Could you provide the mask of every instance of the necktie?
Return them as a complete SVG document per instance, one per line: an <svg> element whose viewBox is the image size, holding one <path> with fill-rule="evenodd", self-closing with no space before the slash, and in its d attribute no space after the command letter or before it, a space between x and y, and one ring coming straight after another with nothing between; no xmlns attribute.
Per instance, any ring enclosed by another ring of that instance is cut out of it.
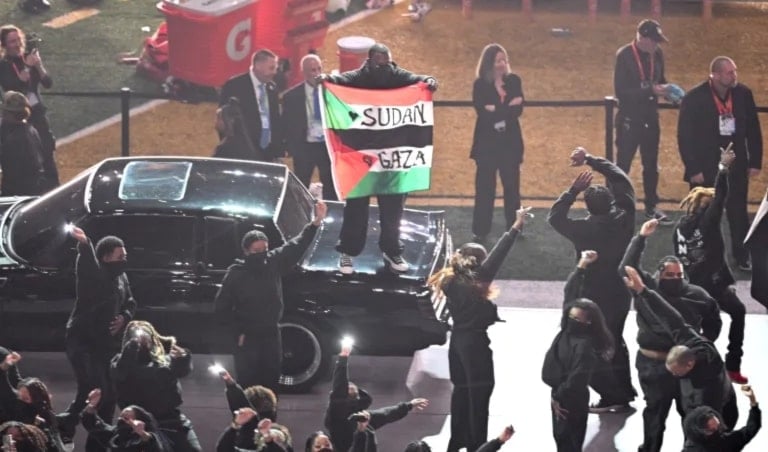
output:
<svg viewBox="0 0 768 452"><path fill-rule="evenodd" d="M318 86L315 86L313 92L313 115L315 120L320 121L321 119L320 103L319 88Z"/></svg>
<svg viewBox="0 0 768 452"><path fill-rule="evenodd" d="M271 141L270 118L268 101L265 84L263 83L259 85L260 100L258 98L259 109L261 118L262 128L260 142L261 149L266 149L269 145Z"/></svg>

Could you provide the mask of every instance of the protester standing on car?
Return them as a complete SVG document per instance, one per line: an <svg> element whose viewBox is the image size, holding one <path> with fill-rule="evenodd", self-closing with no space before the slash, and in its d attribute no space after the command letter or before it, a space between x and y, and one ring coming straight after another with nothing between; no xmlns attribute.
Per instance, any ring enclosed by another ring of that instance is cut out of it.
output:
<svg viewBox="0 0 768 452"><path fill-rule="evenodd" d="M585 164L606 177L606 185L591 185L592 171L584 171L574 181L568 191L562 193L549 212L548 222L554 229L574 244L577 261L584 250L595 250L600 257L596 263L588 267L585 273L582 297L594 301L600 307L615 341L615 353L610 363L601 362L593 374L590 385L601 397L600 401L591 407L592 412L626 411L636 394L631 381L628 352L623 337L624 324L629 311L631 296L618 273L617 268L634 233L635 223L635 192L627 175L615 164L605 159L589 155L584 148L579 147L571 153L571 166L581 166ZM583 192L588 214L585 218L573 219L567 215L580 192Z"/></svg>
<svg viewBox="0 0 768 452"><path fill-rule="evenodd" d="M229 267L215 301L215 313L226 323L231 326L234 334L234 352L235 370L238 381L244 386L263 385L277 392L281 369L282 349L279 325L283 311L282 276L291 271L304 254L314 239L317 230L326 216L327 208L324 202L318 200L314 209L314 219L306 225L300 234L279 247L269 250L269 239L263 231L255 230L246 233L241 243L245 259L238 259Z"/></svg>
<svg viewBox="0 0 768 452"><path fill-rule="evenodd" d="M122 351L113 358L111 364L111 371L118 407L123 410L132 404L141 407L152 415L168 438L174 452L203 452L191 422L181 411L180 407L183 403L179 379L189 375L192 370L192 360L189 351L177 345L175 337L161 336L148 321L131 321L127 326L124 334Z"/></svg>
<svg viewBox="0 0 768 452"><path fill-rule="evenodd" d="M419 82L425 82L433 92L437 89L437 81L433 76L417 75L401 68L391 61L391 53L388 47L378 42L369 49L368 58L361 68L336 75L320 74L318 79L329 83L358 88L382 90L400 88ZM340 252L339 269L342 274L352 274L354 270L352 258L360 254L366 243L368 227L370 196L346 199L340 235L336 250ZM379 244L385 262L392 271L400 273L408 271L410 265L402 258L403 246L399 239L401 222L406 196L405 194L377 194L379 209L380 231Z"/></svg>
<svg viewBox="0 0 768 452"><path fill-rule="evenodd" d="M431 276L428 282L436 292L445 294L448 308L453 319L453 326L449 348L449 359L450 377L453 384L451 399L451 434L448 451L457 451L464 447L473 452L487 441L488 409L490 398L495 385L493 359L487 328L500 320L497 311L497 306L491 301L496 295L492 282L523 227L530 208L521 208L516 213L516 219L509 230L497 241L489 254L482 245L475 243L464 244L451 256L450 265Z"/></svg>
<svg viewBox="0 0 768 452"><path fill-rule="evenodd" d="M24 94L28 99L31 110L29 121L39 134L42 145L43 167L48 185L45 190L50 189L59 185L59 179L54 154L56 143L46 115L47 108L43 103L40 91L40 85L50 89L53 83L51 78L44 66L38 48L26 48L28 43L24 33L21 29L13 25L0 26L0 50L2 54L0 60L0 86L4 92L15 91Z"/></svg>
<svg viewBox="0 0 768 452"><path fill-rule="evenodd" d="M723 210L730 196L729 189L731 179L729 173L736 157L733 151L723 150L715 188L695 187L681 203L681 207L686 209L686 214L679 221L674 232L675 253L684 264L686 272L691 282L702 287L718 302L720 308L731 316L728 339L728 351L725 358L725 363L731 379L738 384L744 384L749 381L741 372L745 323L746 308L737 295L734 285L735 280L725 259L725 248L721 225Z"/></svg>
<svg viewBox="0 0 768 452"><path fill-rule="evenodd" d="M67 323L65 340L67 356L75 374L77 389L74 399L62 417L61 430L65 442L74 437L75 428L79 420L80 413L85 406L87 396L92 389L101 388L103 393L98 415L107 422L111 422L115 406L115 402L109 372L110 360L119 348L119 338L126 324L133 319L136 306L125 271L127 255L123 240L114 236L107 236L98 241L94 250L91 240L81 228L71 226L70 235L78 241L78 255L75 266L76 280L76 301ZM93 449L87 444L85 450L101 450L97 447Z"/></svg>

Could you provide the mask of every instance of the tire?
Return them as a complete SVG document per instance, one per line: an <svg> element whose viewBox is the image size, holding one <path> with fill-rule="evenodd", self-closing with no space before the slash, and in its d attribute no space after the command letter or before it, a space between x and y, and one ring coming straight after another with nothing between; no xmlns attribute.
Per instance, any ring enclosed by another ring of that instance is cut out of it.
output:
<svg viewBox="0 0 768 452"><path fill-rule="evenodd" d="M309 391L315 383L327 374L330 357L327 351L326 338L317 327L307 320L299 318L289 318L282 321L280 325L283 352L282 361L282 370L279 383L281 392L296 393Z"/></svg>

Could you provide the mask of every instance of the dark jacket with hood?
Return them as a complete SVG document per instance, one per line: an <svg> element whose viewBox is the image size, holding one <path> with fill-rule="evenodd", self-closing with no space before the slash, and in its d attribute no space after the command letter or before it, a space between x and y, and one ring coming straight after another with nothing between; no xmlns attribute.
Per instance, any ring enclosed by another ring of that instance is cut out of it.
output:
<svg viewBox="0 0 768 452"><path fill-rule="evenodd" d="M129 341L121 352L114 357L111 364L111 374L114 385L118 407L122 409L129 405L139 405L155 417L161 427L176 429L182 423L187 423L186 418L181 414L180 407L183 403L182 396L182 391L179 379L188 375L192 370L192 363L191 356L188 351L183 356L172 358L168 353L163 357L162 362L158 362L141 352L134 341Z"/></svg>
<svg viewBox="0 0 768 452"><path fill-rule="evenodd" d="M657 291L670 305L678 311L686 323L697 332L701 332L704 337L713 342L718 338L722 327L722 322L717 302L702 288L684 280L680 281L679 290L665 287L661 290L659 280L641 268L641 261L647 238L638 234L632 240L618 269L622 272L625 266L630 266L638 271L644 283L649 289ZM640 348L657 351L667 351L675 345L674 339L662 325L654 318L655 314L650 311L646 303L636 303L638 331L637 341Z"/></svg>
<svg viewBox="0 0 768 452"><path fill-rule="evenodd" d="M22 378L17 366L13 365L7 371L3 371L0 367L0 384L3 384L6 380L9 388L16 388L18 384L22 379ZM0 398L0 424L7 421L11 420L14 402L9 399L8 401ZM1 364L11 352L11 351L1 346L0 347L0 362Z"/></svg>
<svg viewBox="0 0 768 452"><path fill-rule="evenodd" d="M349 416L359 411L366 410L370 413L369 429L373 431L387 424L398 421L406 416L412 408L411 404L407 402L402 402L397 405L373 410L368 410L372 402L372 397L364 390L358 387L358 398L350 399L348 391L349 384L348 369L348 357L339 356L334 371L332 381L332 388L329 399L329 403L325 415L324 424L327 429L335 450L342 451L348 451L352 445L354 435L357 428L357 421L349 420ZM367 442L371 440L369 434L367 439L362 439ZM375 437L373 443L375 448Z"/></svg>
<svg viewBox="0 0 768 452"><path fill-rule="evenodd" d="M101 419L96 412L89 412L86 408L81 415L82 424L92 437L109 452L172 452L173 450L168 440L156 425L149 425L150 421L145 421L145 430L149 435L148 440L143 440L133 432L133 428L119 419L116 426L108 424Z"/></svg>
<svg viewBox="0 0 768 452"><path fill-rule="evenodd" d="M23 401L19 399L17 390L18 382L12 387L12 380L15 380L14 375L18 375L18 371L14 372L15 366L5 372L0 367L0 424L9 421L15 421L30 425L34 425L40 429L46 436L46 450L43 452L64 452L64 446L59 433L57 420L55 414L51 411L42 410L34 405Z"/></svg>
<svg viewBox="0 0 768 452"><path fill-rule="evenodd" d="M282 276L291 271L301 258L313 240L318 227L309 222L300 234L283 245L267 252L248 255L243 261L239 259L229 267L215 301L215 312L224 322L233 325L232 333L236 336L247 333L252 334L259 331L274 332L277 328L283 312L283 299Z"/></svg>
<svg viewBox="0 0 768 452"><path fill-rule="evenodd" d="M588 383L594 367L598 360L593 341L591 337L571 330L564 324L555 337L545 357L542 369L542 381L551 387L551 397L566 407L578 407L587 408L589 397ZM585 272L583 269L578 268L568 276L564 291L564 306L571 301L581 297Z"/></svg>
<svg viewBox="0 0 768 452"><path fill-rule="evenodd" d="M701 336L688 325L680 314L655 291L644 289L635 300L639 310L647 308L648 318L654 328L664 328L673 339L676 345L685 345L695 352L696 359L694 367L688 374L681 378L681 391L683 408L686 413L696 407L707 405L720 410L734 395L731 381L727 374L723 361L715 345L709 340ZM641 303L647 306L640 307Z"/></svg>
<svg viewBox="0 0 768 452"><path fill-rule="evenodd" d="M136 302L133 297L126 274L122 271L118 274L113 274L108 266L98 262L92 243L89 239L86 243L78 243L78 254L76 264L76 289L77 295L74 306L67 323L67 338L87 344L94 349L105 350L110 350L116 347L117 336L112 336L109 331L109 325L116 315L122 315L125 319L126 323L132 320L136 307Z"/></svg>
<svg viewBox="0 0 768 452"><path fill-rule="evenodd" d="M484 297L477 287L475 283L488 284L492 282L514 243L519 232L513 228L503 235L477 269L466 269L464 274L457 272L441 288L447 299L447 304L453 320L453 332L470 330L475 331L484 331L491 325L498 321L497 305Z"/></svg>
<svg viewBox="0 0 768 452"><path fill-rule="evenodd" d="M590 214L584 218L575 219L569 218L568 213L578 194L569 190L561 194L549 212L548 222L556 231L571 241L575 248L577 262L582 251L589 250L597 251L600 258L586 269L584 280L584 297L596 302L601 308L610 324L611 312L628 310L631 297L617 270L626 249L634 233L636 208L634 191L631 182L625 173L613 163L605 159L588 155L586 162L591 168L606 177L606 185L615 199L608 213Z"/></svg>
<svg viewBox="0 0 768 452"><path fill-rule="evenodd" d="M761 412L759 406L751 406L746 426L740 429L727 432L718 432L708 435L705 427L708 419L714 416L719 417L721 426L725 425L721 416L716 410L708 406L702 406L694 409L686 415L683 424L686 440L684 445L683 452L733 452L742 451L747 444L755 437L761 427Z"/></svg>
<svg viewBox="0 0 768 452"><path fill-rule="evenodd" d="M34 196L43 194L48 187L43 167L43 146L37 130L27 122L19 123L4 121L0 127L0 168L2 168L2 181L0 188L1 196Z"/></svg>
<svg viewBox="0 0 768 452"><path fill-rule="evenodd" d="M725 246L721 228L721 221L728 192L728 170L721 170L718 174L715 189L715 196L707 207L681 218L676 226L673 236L676 255L683 261L689 281L702 287L711 294L718 295L729 286L736 282L724 257Z"/></svg>
<svg viewBox="0 0 768 452"><path fill-rule="evenodd" d="M357 88L372 89L392 89L404 87L419 82L425 82L433 77L425 75L418 75L399 67L396 63L392 62L380 67L375 67L369 58L359 69L349 71L336 75L328 75L328 82L335 84Z"/></svg>

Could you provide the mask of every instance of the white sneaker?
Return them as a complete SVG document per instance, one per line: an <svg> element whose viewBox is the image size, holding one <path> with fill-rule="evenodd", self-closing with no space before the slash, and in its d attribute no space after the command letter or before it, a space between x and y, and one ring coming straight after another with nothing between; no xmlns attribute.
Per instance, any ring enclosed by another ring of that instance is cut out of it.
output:
<svg viewBox="0 0 768 452"><path fill-rule="evenodd" d="M405 272L409 270L409 264L403 259L401 255L397 255L391 256L384 252L383 256L385 261L393 271L398 272Z"/></svg>
<svg viewBox="0 0 768 452"><path fill-rule="evenodd" d="M349 254L342 253L339 260L339 270L342 274L349 275L355 272L354 270L352 258Z"/></svg>

